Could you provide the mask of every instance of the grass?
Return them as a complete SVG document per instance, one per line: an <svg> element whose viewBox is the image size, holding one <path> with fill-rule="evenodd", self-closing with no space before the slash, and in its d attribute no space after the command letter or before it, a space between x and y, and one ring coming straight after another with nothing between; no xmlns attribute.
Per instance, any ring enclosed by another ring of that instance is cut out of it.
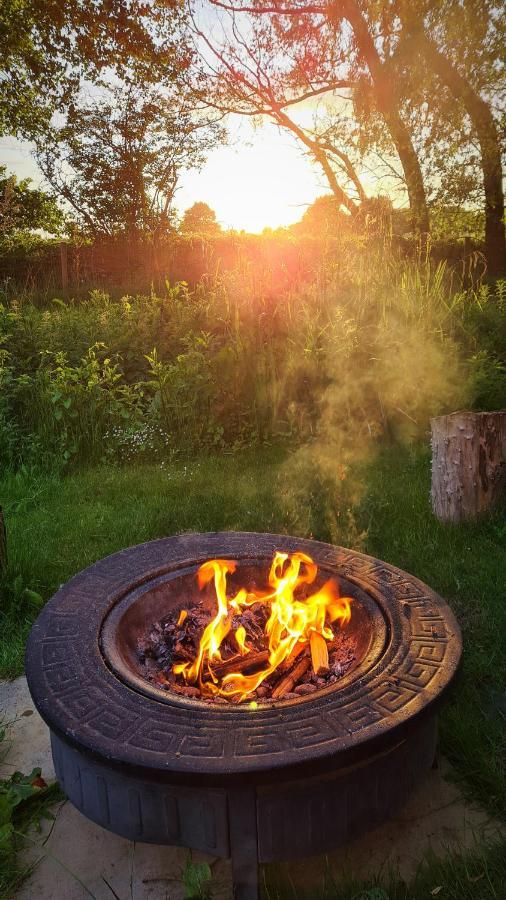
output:
<svg viewBox="0 0 506 900"><path fill-rule="evenodd" d="M15 771L8 776L0 778L0 900L9 900L17 887L27 876L36 863L25 866L20 865L18 853L30 839L27 834L34 829L39 830L43 819L53 820L52 805L65 798L58 784L47 785L41 778L41 770L37 768L28 775ZM14 723L7 723L0 719L0 762L3 770L10 761L10 753L9 726Z"/></svg>
<svg viewBox="0 0 506 900"><path fill-rule="evenodd" d="M412 572L447 598L459 618L464 634L464 659L455 689L441 716L441 746L468 798L481 802L495 817L506 818L505 726L506 712L506 515L504 511L485 521L460 527L442 525L433 518L429 503L430 461L426 448L402 449L395 445L383 448L372 461L357 466L347 481L361 485L361 491L342 492L338 532L329 527L329 491L312 473L295 481L287 455L274 449L225 457L204 457L170 464L167 468L152 465L118 468L101 466L59 478L26 471L0 479L0 501L6 513L9 549L9 571L0 632L0 673L7 678L22 672L24 642L36 611L19 586L47 597L65 580L91 562L122 547L175 532L229 529L289 532L355 546ZM374 900L430 897L433 888L444 884L440 898L503 898L506 872L503 854L493 849L440 862L431 862L409 889L393 882L380 893L366 893L376 886L350 886L347 894L335 892L327 896ZM12 585L18 578L17 595Z"/></svg>
<svg viewBox="0 0 506 900"><path fill-rule="evenodd" d="M263 892L264 900L346 900L430 900L434 897L444 900L502 900L505 896L506 870L506 856L504 843L498 842L486 848L478 845L470 852L455 853L442 858L429 853L420 865L412 881L408 884L394 873L386 874L365 881L351 878L342 872L337 878L328 868L323 870L320 885L309 891L300 890L293 884L288 885L279 867L273 866L265 869Z"/></svg>
<svg viewBox="0 0 506 900"><path fill-rule="evenodd" d="M57 587L86 565L125 546L183 531L210 531L226 529L290 532L326 540L330 538L324 492L315 490L313 477L302 488L300 471L296 487L287 472L286 457L278 450L224 457L210 457L172 464L167 469L149 465L123 468L101 467L81 471L63 479L23 472L5 477L0 483L0 500L5 510L8 533L10 584L21 575L22 587L48 598ZM484 522L459 527L442 525L433 518L429 504L429 458L425 450L404 451L387 447L355 475L365 487L351 514L343 515L339 541L352 546L364 531L363 549L419 576L449 600L463 628L465 651L457 688L441 719L441 743L466 789L497 815L506 815L505 731L506 623L506 516L503 512ZM5 601L0 639L0 674L10 678L22 672L25 639L36 612L29 601L17 601L12 588ZM294 511L293 496L296 492L298 510Z"/></svg>

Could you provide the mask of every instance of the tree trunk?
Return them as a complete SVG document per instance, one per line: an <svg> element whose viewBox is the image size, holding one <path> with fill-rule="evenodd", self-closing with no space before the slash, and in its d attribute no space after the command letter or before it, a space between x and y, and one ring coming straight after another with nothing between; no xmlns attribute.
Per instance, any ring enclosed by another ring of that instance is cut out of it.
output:
<svg viewBox="0 0 506 900"><path fill-rule="evenodd" d="M464 411L431 419L432 439L432 479L431 494L433 513L442 521L459 522L476 517L494 509L505 496L506 486L506 411L477 413Z"/></svg>
<svg viewBox="0 0 506 900"><path fill-rule="evenodd" d="M403 169L410 206L411 218L414 231L425 239L429 232L429 218L423 177L417 154L409 130L402 120L399 110L399 103L395 93L394 82L379 55L368 25L356 0L347 0L336 7L348 21L353 31L358 49L370 72L377 108L382 115L389 130Z"/></svg>
<svg viewBox="0 0 506 900"><path fill-rule="evenodd" d="M485 200L485 251L489 275L494 278L506 273L506 243L504 217L505 209L500 145L496 125L490 107L474 89L467 79L462 76L452 64L427 37L422 36L419 45L428 62L436 73L449 88L455 97L462 102L471 120L480 144Z"/></svg>
<svg viewBox="0 0 506 900"><path fill-rule="evenodd" d="M7 568L7 553L6 532L4 520L2 507L0 507L0 577L4 574Z"/></svg>

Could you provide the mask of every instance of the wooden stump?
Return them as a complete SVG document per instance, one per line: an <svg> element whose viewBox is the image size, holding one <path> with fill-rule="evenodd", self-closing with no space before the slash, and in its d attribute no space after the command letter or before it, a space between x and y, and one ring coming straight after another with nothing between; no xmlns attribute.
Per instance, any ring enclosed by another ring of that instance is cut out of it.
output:
<svg viewBox="0 0 506 900"><path fill-rule="evenodd" d="M0 577L5 573L7 566L7 555L6 532L4 521L3 512L1 505L0 508Z"/></svg>
<svg viewBox="0 0 506 900"><path fill-rule="evenodd" d="M474 518L495 508L505 495L506 483L506 411L478 413L464 411L431 419L432 439L432 478L431 495L433 512L441 521L456 522Z"/></svg>

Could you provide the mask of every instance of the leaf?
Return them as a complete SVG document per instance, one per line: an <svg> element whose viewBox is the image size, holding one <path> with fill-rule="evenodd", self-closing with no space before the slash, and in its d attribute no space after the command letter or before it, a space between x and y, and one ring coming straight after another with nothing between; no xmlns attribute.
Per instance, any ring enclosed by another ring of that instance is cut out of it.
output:
<svg viewBox="0 0 506 900"><path fill-rule="evenodd" d="M13 805L8 793L3 790L0 793L0 829L10 822L12 818Z"/></svg>
<svg viewBox="0 0 506 900"><path fill-rule="evenodd" d="M443 887L444 886L440 885L431 890L431 895L433 896L437 896L443 888Z"/></svg>
<svg viewBox="0 0 506 900"><path fill-rule="evenodd" d="M0 825L0 859L12 852L12 844L14 833L14 828L10 821Z"/></svg>
<svg viewBox="0 0 506 900"><path fill-rule="evenodd" d="M389 896L386 891L382 888L376 887L366 889L359 894L356 900L389 900Z"/></svg>
<svg viewBox="0 0 506 900"><path fill-rule="evenodd" d="M8 795L12 803L13 807L17 806L25 800L29 799L38 793L42 789L38 780L42 781L40 768L35 768L29 775L25 775L17 770L10 778Z"/></svg>
<svg viewBox="0 0 506 900"><path fill-rule="evenodd" d="M196 900L196 898L205 898L210 897L210 882L212 876L210 866L206 863L194 863L190 857L188 857L182 876L183 883L185 887L185 897L188 900Z"/></svg>
<svg viewBox="0 0 506 900"><path fill-rule="evenodd" d="M23 599L27 600L30 604L37 609L41 609L44 604L44 598L38 593L29 589L25 589L22 595Z"/></svg>

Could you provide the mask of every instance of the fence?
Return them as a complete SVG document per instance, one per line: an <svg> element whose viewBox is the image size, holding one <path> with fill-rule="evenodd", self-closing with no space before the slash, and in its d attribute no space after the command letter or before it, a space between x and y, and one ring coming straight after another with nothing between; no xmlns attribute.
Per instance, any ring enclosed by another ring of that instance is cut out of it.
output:
<svg viewBox="0 0 506 900"><path fill-rule="evenodd" d="M123 241L104 241L83 245L53 242L44 243L34 252L0 256L0 290L6 298L12 298L17 295L37 297L76 296L93 288L102 289L112 293L131 293L163 290L167 282L185 281L192 286L203 280L233 272L247 276L254 290L276 292L312 280L320 273L335 274L343 265L349 254L357 251L356 241L349 235L339 235L328 238L288 234L251 235L245 234L225 234L214 238L184 237L177 236L160 243L134 244ZM480 248L467 240L462 244L437 244L430 250L435 261L446 259L465 275L480 257ZM395 247L406 255L415 252L412 245L397 240ZM479 273L483 267L479 265L475 269Z"/></svg>

